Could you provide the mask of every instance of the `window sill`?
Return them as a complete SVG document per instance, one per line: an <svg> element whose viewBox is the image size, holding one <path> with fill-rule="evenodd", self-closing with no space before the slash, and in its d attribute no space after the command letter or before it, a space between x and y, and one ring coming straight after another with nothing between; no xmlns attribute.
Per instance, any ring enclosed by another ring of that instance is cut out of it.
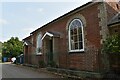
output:
<svg viewBox="0 0 120 80"><path fill-rule="evenodd" d="M35 55L42 55L42 53L38 53Z"/></svg>
<svg viewBox="0 0 120 80"><path fill-rule="evenodd" d="M83 53L84 51L84 49L80 50L69 50L69 53Z"/></svg>

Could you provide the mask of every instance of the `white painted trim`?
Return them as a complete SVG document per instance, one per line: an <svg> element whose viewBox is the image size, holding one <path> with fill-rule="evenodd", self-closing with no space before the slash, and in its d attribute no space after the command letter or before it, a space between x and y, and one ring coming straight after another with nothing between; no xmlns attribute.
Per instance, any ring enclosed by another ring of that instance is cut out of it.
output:
<svg viewBox="0 0 120 80"><path fill-rule="evenodd" d="M52 34L48 32L47 31L41 39L42 41L48 34L48 36L53 37L53 34Z"/></svg>
<svg viewBox="0 0 120 80"><path fill-rule="evenodd" d="M28 45L25 41L24 44L24 45Z"/></svg>
<svg viewBox="0 0 120 80"><path fill-rule="evenodd" d="M41 51L40 53L36 53L36 55L42 55Z"/></svg>
<svg viewBox="0 0 120 80"><path fill-rule="evenodd" d="M80 19L74 19L69 23L71 24L67 27L69 27L68 31L69 43L69 52L83 52L84 50L84 45L85 47L84 42L84 35L83 24ZM70 38L70 27L72 22L75 21L76 20L80 21L81 25L82 23L81 29L82 27L82 40L83 44L81 45L83 45L83 49L81 49L71 50L71 45L70 41L71 43Z"/></svg>
<svg viewBox="0 0 120 80"><path fill-rule="evenodd" d="M80 49L78 49L76 50L71 50L68 52L83 52L85 50L83 49L78 50Z"/></svg>

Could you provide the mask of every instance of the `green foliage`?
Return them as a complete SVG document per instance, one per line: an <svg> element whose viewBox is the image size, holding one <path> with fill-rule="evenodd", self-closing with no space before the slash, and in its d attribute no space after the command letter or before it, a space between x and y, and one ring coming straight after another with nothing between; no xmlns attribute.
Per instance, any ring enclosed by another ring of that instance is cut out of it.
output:
<svg viewBox="0 0 120 80"><path fill-rule="evenodd" d="M11 37L11 39L6 42L3 43L2 54L3 58L4 56L7 57L15 57L23 53L23 45L22 41L19 40L18 37Z"/></svg>
<svg viewBox="0 0 120 80"><path fill-rule="evenodd" d="M2 42L0 42L0 53L2 53Z"/></svg>
<svg viewBox="0 0 120 80"><path fill-rule="evenodd" d="M0 61L1 63L2 55L2 42L0 42Z"/></svg>
<svg viewBox="0 0 120 80"><path fill-rule="evenodd" d="M39 61L39 66L40 68L44 68L45 66L45 65L44 61Z"/></svg>
<svg viewBox="0 0 120 80"><path fill-rule="evenodd" d="M103 47L103 51L106 53L120 53L120 35L115 34L110 36L109 36L104 43Z"/></svg>
<svg viewBox="0 0 120 80"><path fill-rule="evenodd" d="M57 67L56 63L53 61L49 61L48 65L51 67Z"/></svg>

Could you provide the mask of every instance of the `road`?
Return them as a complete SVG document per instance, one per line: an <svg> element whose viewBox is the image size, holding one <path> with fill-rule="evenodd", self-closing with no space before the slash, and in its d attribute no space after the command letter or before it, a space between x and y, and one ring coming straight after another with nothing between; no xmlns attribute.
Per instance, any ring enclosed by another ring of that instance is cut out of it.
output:
<svg viewBox="0 0 120 80"><path fill-rule="evenodd" d="M57 78L59 77L53 74L42 71L40 72L41 71L36 71L35 69L23 66L17 66L13 64L8 63L4 64L6 63L2 64L2 78Z"/></svg>

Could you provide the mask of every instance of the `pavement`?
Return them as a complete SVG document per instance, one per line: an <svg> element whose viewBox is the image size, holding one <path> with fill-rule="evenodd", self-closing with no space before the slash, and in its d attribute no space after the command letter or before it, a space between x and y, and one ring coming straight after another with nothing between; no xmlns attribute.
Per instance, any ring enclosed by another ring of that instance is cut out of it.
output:
<svg viewBox="0 0 120 80"><path fill-rule="evenodd" d="M4 64L0 64L1 65L3 66L0 66L1 70L0 68L0 72L2 72L0 75L0 79L1 77L4 78L60 78L60 77L54 74L52 74L44 70L39 70L32 68L24 66L12 64L10 63L2 63Z"/></svg>

